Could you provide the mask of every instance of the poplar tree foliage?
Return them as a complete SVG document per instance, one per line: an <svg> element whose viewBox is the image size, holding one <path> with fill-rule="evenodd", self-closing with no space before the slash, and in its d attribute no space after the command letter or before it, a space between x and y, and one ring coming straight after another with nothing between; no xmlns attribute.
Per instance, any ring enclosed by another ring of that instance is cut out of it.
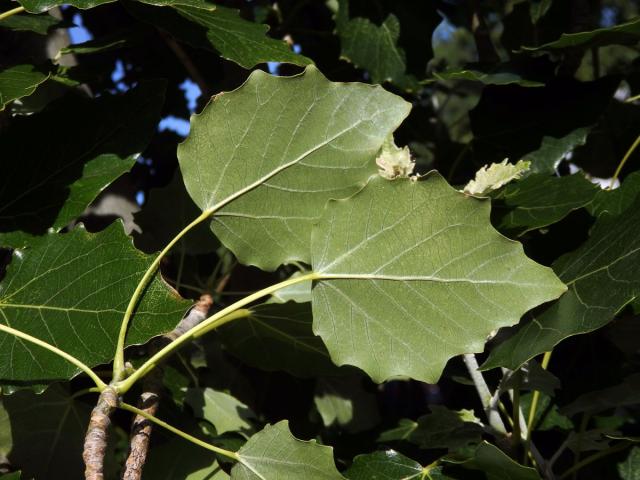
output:
<svg viewBox="0 0 640 480"><path fill-rule="evenodd" d="M98 457L103 479L285 479L634 479L640 476L638 297L640 293L640 104L640 4L634 0L569 1L531 0L497 2L354 0L269 1L141 0L0 0L0 479L84 479L83 440L98 394L108 389L117 393L106 448ZM159 408L148 414L151 443L140 448L130 430L135 407L148 391L156 392ZM131 448L146 461L137 469L127 459Z"/></svg>

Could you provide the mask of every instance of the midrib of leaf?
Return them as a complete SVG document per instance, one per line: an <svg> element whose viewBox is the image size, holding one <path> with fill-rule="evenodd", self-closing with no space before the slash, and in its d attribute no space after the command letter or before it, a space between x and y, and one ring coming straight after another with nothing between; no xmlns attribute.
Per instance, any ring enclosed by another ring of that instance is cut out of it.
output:
<svg viewBox="0 0 640 480"><path fill-rule="evenodd" d="M567 286L571 285L590 276L609 269L614 265L628 257L640 251L640 247L626 253L623 256L619 257L609 264L592 271L584 274L570 281L566 282ZM612 279L615 281L619 282L622 280Z"/></svg>

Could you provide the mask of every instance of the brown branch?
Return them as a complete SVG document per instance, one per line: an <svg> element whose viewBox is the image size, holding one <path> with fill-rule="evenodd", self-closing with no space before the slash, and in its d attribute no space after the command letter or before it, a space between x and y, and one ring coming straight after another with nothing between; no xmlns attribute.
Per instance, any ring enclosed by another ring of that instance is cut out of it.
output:
<svg viewBox="0 0 640 480"><path fill-rule="evenodd" d="M121 480L140 480L149 449L149 444L152 431L152 423L140 415L136 415L133 421L131 431L129 451L127 459L121 475ZM213 302L211 295L203 294L200 299L188 313L171 332L160 337L154 342L150 348L151 355L186 332L206 318ZM138 408L150 414L155 416L159 406L159 402L162 385L162 368L156 368L146 376L143 385L143 390L138 403Z"/></svg>
<svg viewBox="0 0 640 480"><path fill-rule="evenodd" d="M110 417L115 408L117 407L118 399L117 393L111 388L106 388L100 395L98 401L91 414L90 420L85 439L83 454L83 458L85 465L85 480L104 480L104 458L107 445L108 433L108 429L111 423Z"/></svg>

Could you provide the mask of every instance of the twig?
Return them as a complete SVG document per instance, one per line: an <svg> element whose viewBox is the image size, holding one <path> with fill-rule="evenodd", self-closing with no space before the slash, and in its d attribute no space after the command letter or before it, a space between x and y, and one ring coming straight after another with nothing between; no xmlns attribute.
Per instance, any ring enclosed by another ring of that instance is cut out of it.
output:
<svg viewBox="0 0 640 480"><path fill-rule="evenodd" d="M495 432L504 436L508 433L498 411L497 403L492 401L492 395L481 372L478 370L479 366L474 354L464 354L463 359L478 393L490 426Z"/></svg>
<svg viewBox="0 0 640 480"><path fill-rule="evenodd" d="M121 476L121 480L141 480L143 469L148 453L153 424L144 415L136 414L132 424L129 451ZM165 345L171 342L206 318L213 301L211 295L203 294L194 306L172 331L156 340L150 349L151 354L155 353ZM159 406L159 402L162 385L162 369L157 369L146 376L143 385L143 392L140 396L137 407L146 414L155 417Z"/></svg>
<svg viewBox="0 0 640 480"><path fill-rule="evenodd" d="M111 388L107 387L100 395L97 403L92 412L84 443L83 458L85 465L85 480L104 480L104 457L107 446L108 430L111 422L110 417L115 408L117 407L118 399L117 393Z"/></svg>

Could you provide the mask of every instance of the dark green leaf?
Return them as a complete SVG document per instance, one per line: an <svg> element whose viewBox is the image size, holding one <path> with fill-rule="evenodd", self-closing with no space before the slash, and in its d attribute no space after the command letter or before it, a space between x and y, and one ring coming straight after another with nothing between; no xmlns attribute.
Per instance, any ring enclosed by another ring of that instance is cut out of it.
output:
<svg viewBox="0 0 640 480"><path fill-rule="evenodd" d="M605 28L600 28L595 30L569 34L565 33L556 41L550 42L537 47L523 47L522 49L529 52L550 51L580 48L584 49L591 48L600 47L613 44L634 45L640 40L640 18L635 18L629 22Z"/></svg>
<svg viewBox="0 0 640 480"><path fill-rule="evenodd" d="M244 404L229 394L215 390L211 388L191 388L186 391L185 403L189 405L193 410L196 417L205 419L211 423L216 429L216 433L220 435L226 432L238 432L249 434L253 432L254 428L251 421L255 419L255 414Z"/></svg>
<svg viewBox="0 0 640 480"><path fill-rule="evenodd" d="M354 365L364 370L378 383L400 374L431 383L436 382L449 358L464 353L482 351L487 337L494 329L517 322L523 313L541 303L558 297L566 288L549 269L541 266L524 256L521 245L498 234L488 220L490 202L465 195L454 189L437 173L431 173L419 181L404 179L390 181L379 178L370 181L367 187L349 199L330 202L320 222L314 227L312 267L319 279L312 290L314 329L323 339L335 363Z"/></svg>
<svg viewBox="0 0 640 480"><path fill-rule="evenodd" d="M541 173L554 174L556 169L563 158L577 147L585 144L590 129L586 127L579 128L559 138L548 136L543 137L540 147L536 150L524 155L524 159L530 161L530 167L529 174Z"/></svg>
<svg viewBox="0 0 640 480"><path fill-rule="evenodd" d="M572 430L574 426L571 420L560 413L557 405L553 403L551 397L544 393L540 393L536 411L534 418L534 426L535 430L545 431L555 429L568 430ZM521 396L521 405L525 418L528 419L533 395L532 393L528 393Z"/></svg>
<svg viewBox="0 0 640 480"><path fill-rule="evenodd" d="M25 64L10 67L0 71L0 112L4 109L6 105L15 100L32 94L38 86L49 78L49 74L36 69L33 65Z"/></svg>
<svg viewBox="0 0 640 480"><path fill-rule="evenodd" d="M39 13L65 5L69 5L81 9L88 9L116 1L117 0L19 0L19 3L25 8L27 12L34 13ZM138 0L140 2L156 6L186 6L206 10L212 10L216 8L214 4L210 3L205 0Z"/></svg>
<svg viewBox="0 0 640 480"><path fill-rule="evenodd" d="M380 451L355 457L353 464L345 473L346 478L353 480L422 480L425 478L424 473L425 469L417 462L393 450L387 450L385 451Z"/></svg>
<svg viewBox="0 0 640 480"><path fill-rule="evenodd" d="M311 304L289 302L284 304L269 303L252 307L252 313L248 318L226 324L219 329L220 336L228 350L247 364L269 371L286 371L294 375L304 377L324 374L329 375L335 374L338 369L331 361L328 353L321 339L313 334L312 327Z"/></svg>
<svg viewBox="0 0 640 480"><path fill-rule="evenodd" d="M231 471L232 479L237 480L291 479L305 478L317 480L340 480L344 478L337 470L333 460L331 448L317 444L315 440L303 441L296 439L289 431L288 422L285 420L273 425L267 425L263 430L252 436L244 446L238 451L239 461Z"/></svg>
<svg viewBox="0 0 640 480"><path fill-rule="evenodd" d="M384 141L409 112L410 104L381 88L362 84L329 82L314 66L309 66L303 74L292 77L275 77L256 70L238 90L217 95L200 115L192 117L192 129L188 139L178 147L178 158L188 192L202 210L218 208L212 222L213 233L244 263L255 265L266 270L273 270L282 264L297 261L310 263L310 240L312 228L328 198L342 198L356 192L375 170L374 159Z"/></svg>
<svg viewBox="0 0 640 480"><path fill-rule="evenodd" d="M418 428L419 424L413 420L407 419L402 419L398 421L398 426L392 429L382 432L379 436L377 440L379 443L398 441L402 441L404 440L409 441L412 433Z"/></svg>
<svg viewBox="0 0 640 480"><path fill-rule="evenodd" d="M534 360L531 360L523 365L518 371L505 373L499 387L501 391L505 391L515 388L543 392L551 396L554 396L554 390L560 388L560 380L549 371L542 368L539 363Z"/></svg>
<svg viewBox="0 0 640 480"><path fill-rule="evenodd" d="M617 469L621 479L624 480L640 480L640 447L633 447L624 461L617 464Z"/></svg>
<svg viewBox="0 0 640 480"><path fill-rule="evenodd" d="M416 79L406 74L406 61L404 51L397 45L400 34L400 24L396 15L390 14L379 27L366 18L349 18L349 0L340 0L338 12L336 18L336 26L341 42L341 56L360 68L367 70L370 75L372 83L393 82L401 88L409 90L416 90L418 86Z"/></svg>
<svg viewBox="0 0 640 480"><path fill-rule="evenodd" d="M534 468L526 467L517 463L495 446L484 441L475 451L472 458L460 464L463 468L482 471L488 480L540 480L539 476Z"/></svg>
<svg viewBox="0 0 640 480"><path fill-rule="evenodd" d="M0 23L0 28L6 28L18 31L28 31L43 35L47 35L52 28L62 28L65 24L56 18L47 14L40 15L28 14L23 14L21 15L14 15L4 19Z"/></svg>
<svg viewBox="0 0 640 480"><path fill-rule="evenodd" d="M593 429L582 432L571 431L567 439L567 446L572 452L577 453L587 451L599 451L607 449L613 440L605 435L612 432L607 429Z"/></svg>
<svg viewBox="0 0 640 480"><path fill-rule="evenodd" d="M506 70L507 71L484 71L473 69L458 70L441 72L434 72L434 78L441 80L461 80L479 82L486 85L500 85L517 84L524 87L539 87L544 86L544 83L534 80L523 78L520 74Z"/></svg>
<svg viewBox="0 0 640 480"><path fill-rule="evenodd" d="M559 258L552 267L569 287L569 291L547 309L534 315L534 319L516 328L513 335L494 349L481 369L488 369L503 366L514 370L527 360L541 353L552 350L555 345L567 337L592 331L609 323L622 308L637 298L640 293L640 198L619 216L601 215L592 228L590 237L580 248Z"/></svg>
<svg viewBox="0 0 640 480"><path fill-rule="evenodd" d="M640 172L633 172L623 180L622 185L618 188L614 190L600 190L596 195L592 203L587 208L593 216L597 217L606 212L611 215L619 215L633 204L640 193Z"/></svg>
<svg viewBox="0 0 640 480"><path fill-rule="evenodd" d="M569 176L559 177L542 174L532 175L506 186L496 197L504 201L494 208L494 215L497 219L498 228L503 231L516 232L520 234L558 222L572 211L588 205L600 190L598 186L589 181L580 172Z"/></svg>
<svg viewBox="0 0 640 480"><path fill-rule="evenodd" d="M231 478L220 467L213 453L197 447L181 438L175 437L164 443L154 444L149 450L149 456L144 466L142 479L147 480L225 480Z"/></svg>
<svg viewBox="0 0 640 480"><path fill-rule="evenodd" d="M608 388L587 393L580 396L570 404L563 408L562 412L567 415L575 415L576 413L587 412L591 414L595 414L607 409L640 403L640 374L633 374L625 379L619 384Z"/></svg>
<svg viewBox="0 0 640 480"><path fill-rule="evenodd" d="M15 250L12 261L0 286L0 318L3 323L41 339L72 355L91 366L109 362L115 351L115 343L124 312L133 291L153 259L135 250L130 239L124 234L121 222L117 222L98 234L90 234L80 227L66 234L50 234L31 241L28 248ZM39 384L70 378L77 373L76 367L50 352L9 335L0 333L0 383L17 385L27 382ZM171 330L183 315L189 303L180 299L161 279L156 278L147 289L137 309L127 340L128 344L143 343L153 336Z"/></svg>
<svg viewBox="0 0 640 480"><path fill-rule="evenodd" d="M94 101L75 96L68 96L55 102L41 113L18 119L0 134L0 142L3 146L3 155L20 161L8 162L0 180L0 243L8 243L1 233L21 230L33 234L44 234L50 226L58 230L80 215L98 193L133 165L136 157L146 146L156 127L164 94L164 81L144 82L123 96L104 95ZM33 140L34 131L38 136L37 141Z"/></svg>

